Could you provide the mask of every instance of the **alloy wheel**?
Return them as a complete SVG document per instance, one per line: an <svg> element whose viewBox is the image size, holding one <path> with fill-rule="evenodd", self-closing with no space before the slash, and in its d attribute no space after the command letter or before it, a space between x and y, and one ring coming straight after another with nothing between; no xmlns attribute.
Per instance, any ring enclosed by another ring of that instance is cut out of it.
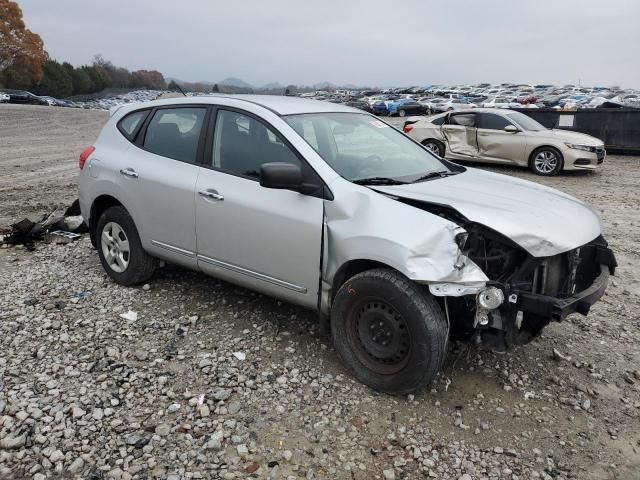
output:
<svg viewBox="0 0 640 480"><path fill-rule="evenodd" d="M552 151L548 150L542 150L536 155L534 159L534 163L535 169L539 172L544 174L548 174L552 172L557 168L558 164L558 158L557 154Z"/></svg>
<svg viewBox="0 0 640 480"><path fill-rule="evenodd" d="M434 142L428 142L424 144L424 145L426 149L439 156L440 156L440 150L438 145Z"/></svg>
<svg viewBox="0 0 640 480"><path fill-rule="evenodd" d="M103 255L106 262L111 269L118 273L124 272L128 267L130 260L130 247L128 239L123 229L118 223L112 222L108 222L104 227L101 234L101 246Z"/></svg>

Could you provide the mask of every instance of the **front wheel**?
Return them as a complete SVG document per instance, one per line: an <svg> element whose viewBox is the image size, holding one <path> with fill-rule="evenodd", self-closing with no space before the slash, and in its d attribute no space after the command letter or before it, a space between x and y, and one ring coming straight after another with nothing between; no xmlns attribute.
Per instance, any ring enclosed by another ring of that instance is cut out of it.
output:
<svg viewBox="0 0 640 480"><path fill-rule="evenodd" d="M331 325L333 341L338 354L357 379L375 390L392 394L404 394L422 389L430 384L442 367L446 356L448 327L447 322L439 306L423 287L411 281L399 273L389 269L373 269L356 275L344 283L337 292L331 311Z"/></svg>
<svg viewBox="0 0 640 480"><path fill-rule="evenodd" d="M399 110L399 116L401 117L405 117L406 115L406 111L404 109L400 109L402 110Z"/></svg>
<svg viewBox="0 0 640 480"><path fill-rule="evenodd" d="M550 147L540 147L532 153L530 161L530 169L536 174L543 176L555 176L563 169L563 161L562 154L557 149Z"/></svg>

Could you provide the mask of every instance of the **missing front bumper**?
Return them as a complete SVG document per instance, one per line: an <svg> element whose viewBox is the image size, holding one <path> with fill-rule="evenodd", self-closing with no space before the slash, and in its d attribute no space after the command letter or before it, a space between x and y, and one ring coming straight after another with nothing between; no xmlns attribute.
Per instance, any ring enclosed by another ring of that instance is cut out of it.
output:
<svg viewBox="0 0 640 480"><path fill-rule="evenodd" d="M576 312L583 315L587 315L592 305L601 298L607 287L610 273L609 267L605 265L600 266L601 271L592 284L587 288L567 298L558 298L527 292L516 292L510 297L513 301L516 310L535 315L547 318L554 321L561 321L570 314Z"/></svg>

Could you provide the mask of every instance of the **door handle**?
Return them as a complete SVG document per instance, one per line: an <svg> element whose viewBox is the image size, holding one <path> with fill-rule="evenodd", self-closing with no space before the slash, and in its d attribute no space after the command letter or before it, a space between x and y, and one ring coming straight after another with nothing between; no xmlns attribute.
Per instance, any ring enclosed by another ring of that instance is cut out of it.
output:
<svg viewBox="0 0 640 480"><path fill-rule="evenodd" d="M205 190L201 190L197 193L201 196L218 201L222 201L224 200L224 196L220 194L214 189L209 189Z"/></svg>
<svg viewBox="0 0 640 480"><path fill-rule="evenodd" d="M489 136L489 134L487 133L480 133L477 135L482 136Z"/></svg>
<svg viewBox="0 0 640 480"><path fill-rule="evenodd" d="M126 176L132 178L138 178L138 174L131 168L128 168L124 169L120 169L120 171L119 171L121 175Z"/></svg>

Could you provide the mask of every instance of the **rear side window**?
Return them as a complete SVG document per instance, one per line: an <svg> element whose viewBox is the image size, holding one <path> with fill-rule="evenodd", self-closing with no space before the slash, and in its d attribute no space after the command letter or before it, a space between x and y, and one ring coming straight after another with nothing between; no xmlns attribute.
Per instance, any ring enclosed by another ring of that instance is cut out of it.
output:
<svg viewBox="0 0 640 480"><path fill-rule="evenodd" d="M197 150L201 131L207 108L168 108L157 110L147 128L143 145L144 149L152 153L173 159L191 163L197 163Z"/></svg>
<svg viewBox="0 0 640 480"><path fill-rule="evenodd" d="M458 114L450 116L449 124L454 125L458 125L468 127L475 127L476 118L475 114Z"/></svg>
<svg viewBox="0 0 640 480"><path fill-rule="evenodd" d="M446 117L447 116L444 116L431 120L431 123L435 125L441 125L443 124Z"/></svg>
<svg viewBox="0 0 640 480"><path fill-rule="evenodd" d="M480 113L478 123L478 128L485 129L503 130L507 125L512 125L510 121L499 115L487 113Z"/></svg>
<svg viewBox="0 0 640 480"><path fill-rule="evenodd" d="M132 141L139 127L142 123L148 114L148 110L134 112L127 115L118 123L118 127L122 134L128 139Z"/></svg>

